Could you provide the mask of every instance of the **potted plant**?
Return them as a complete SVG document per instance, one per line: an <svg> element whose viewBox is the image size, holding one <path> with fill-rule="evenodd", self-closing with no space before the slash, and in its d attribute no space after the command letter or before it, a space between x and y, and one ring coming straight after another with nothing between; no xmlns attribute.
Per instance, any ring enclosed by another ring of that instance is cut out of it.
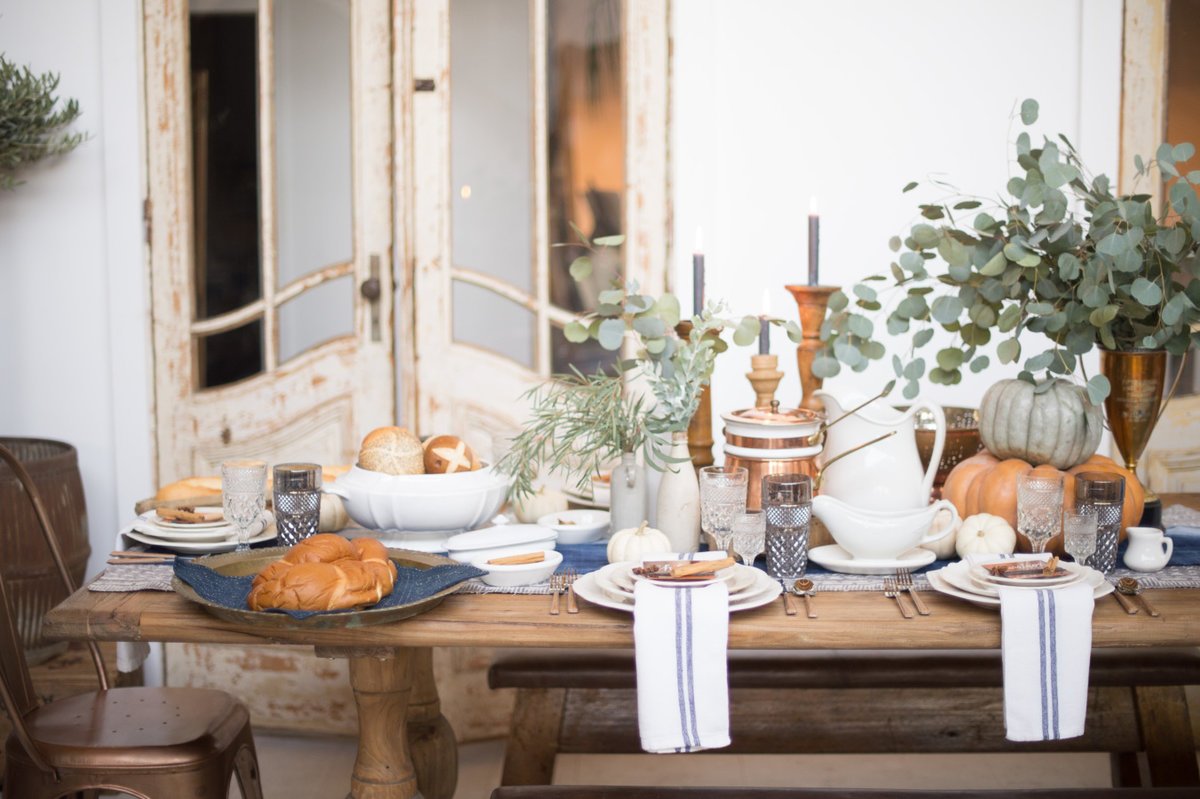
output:
<svg viewBox="0 0 1200 799"><path fill-rule="evenodd" d="M938 180L932 183L950 195L919 206L922 220L889 243L898 258L890 264L890 288L880 291L874 286L889 282L889 275L875 275L831 297L813 373L828 379L844 366L859 371L886 354L867 313L887 310L886 329L892 335L912 333L908 357L891 356L896 379L904 381L903 396L913 398L923 377L947 386L960 382L963 368L979 373L991 364L982 347L993 343L1000 363L1024 362L1019 378L1033 384L1037 393L1051 390L1055 376L1080 374L1092 403L1105 402L1110 426L1132 470L1147 439L1161 399L1166 353L1183 356L1200 338L1191 328L1200 318L1200 266L1196 258L1200 233L1200 172L1181 168L1196 153L1192 144L1161 145L1152 161L1135 158L1136 175L1169 183L1162 206L1156 214L1150 193L1116 194L1107 176L1089 174L1072 143L1063 135L1036 146L1027 131L1016 139L1016 161L1020 171L994 199L965 195ZM1101 374L1087 376L1080 358L1094 347L1101 348ZM1019 117L1027 127L1037 121L1038 103L1025 99ZM919 352L937 341L930 369Z"/></svg>
<svg viewBox="0 0 1200 799"><path fill-rule="evenodd" d="M47 157L64 154L78 146L87 137L82 133L69 133L62 130L79 117L80 111L76 100L70 98L60 108L56 93L60 76L50 73L36 75L27 67L18 67L0 55L0 188L11 190L20 183L17 176L21 169Z"/></svg>
<svg viewBox="0 0 1200 799"><path fill-rule="evenodd" d="M541 463L564 470L582 483L606 460L640 448L649 467L665 472L657 494L658 524L678 551L695 550L699 534L699 490L694 470L682 466L689 461L686 429L699 404L702 388L710 382L716 357L729 347L720 335L731 328L734 343L744 347L756 340L761 327L759 317L727 318L724 303L710 303L703 313L692 318L687 334L679 335L680 307L677 297L667 292L657 298L641 293L637 282L617 279L612 287L600 293L596 309L565 325L565 337L574 343L593 339L609 351L627 350L614 375L565 376L530 393L534 403L532 422L516 438L500 468L517 473L513 489L517 496L532 491L532 479ZM625 236L617 235L590 240L575 228L581 243L568 245L584 250L570 265L571 277L580 281L590 275L592 258L604 249L621 247ZM771 318L770 323L784 327L792 341L801 340L797 323ZM591 392L602 392L603 399L582 412ZM641 383L647 387L653 402L641 396L631 386ZM616 427L630 431L623 439L617 435ZM614 518L613 529L620 529Z"/></svg>

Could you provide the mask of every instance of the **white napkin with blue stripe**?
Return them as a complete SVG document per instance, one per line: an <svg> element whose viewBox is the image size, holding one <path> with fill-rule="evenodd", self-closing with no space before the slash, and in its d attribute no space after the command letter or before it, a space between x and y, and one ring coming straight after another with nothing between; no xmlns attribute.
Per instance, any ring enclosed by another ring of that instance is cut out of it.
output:
<svg viewBox="0 0 1200 799"><path fill-rule="evenodd" d="M1002 624L1002 653L1006 736L1008 740L1022 742L1066 739L1083 735L1086 716L1094 602L1092 585L1075 584L1066 587L1045 589L998 587Z"/></svg>
<svg viewBox="0 0 1200 799"><path fill-rule="evenodd" d="M682 753L724 747L730 745L727 672L728 590L725 581L697 587L665 587L640 579L635 586L634 627L639 726L643 750L653 753ZM693 559L724 558L724 553L687 554ZM675 553L662 553L668 557L647 556L645 560L680 559Z"/></svg>

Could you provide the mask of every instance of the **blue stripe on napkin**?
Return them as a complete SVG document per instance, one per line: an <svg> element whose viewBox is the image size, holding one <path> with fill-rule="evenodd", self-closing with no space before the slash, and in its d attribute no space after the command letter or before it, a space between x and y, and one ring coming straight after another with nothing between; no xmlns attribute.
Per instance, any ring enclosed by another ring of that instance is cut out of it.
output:
<svg viewBox="0 0 1200 799"><path fill-rule="evenodd" d="M684 743L683 751L689 751L693 743L690 738L687 720L687 704L684 662L684 626L681 619L682 595L689 592L677 590L674 597L675 601L675 616L674 620L675 633L677 691L681 730Z"/></svg>

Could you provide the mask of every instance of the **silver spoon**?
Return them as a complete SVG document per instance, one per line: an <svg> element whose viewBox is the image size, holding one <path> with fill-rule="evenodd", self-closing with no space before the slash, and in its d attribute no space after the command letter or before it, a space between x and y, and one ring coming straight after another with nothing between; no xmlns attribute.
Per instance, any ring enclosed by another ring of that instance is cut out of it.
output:
<svg viewBox="0 0 1200 799"><path fill-rule="evenodd" d="M1123 577L1118 580L1116 588L1122 594L1129 596L1137 596L1151 617L1158 617L1162 614L1152 605L1146 597L1141 596L1143 589L1135 578L1129 577Z"/></svg>
<svg viewBox="0 0 1200 799"><path fill-rule="evenodd" d="M813 619L817 618L817 615L813 609L810 598L815 595L815 585L810 579L805 578L797 580L794 584L794 589L797 594L803 597L805 605L806 613L808 618Z"/></svg>

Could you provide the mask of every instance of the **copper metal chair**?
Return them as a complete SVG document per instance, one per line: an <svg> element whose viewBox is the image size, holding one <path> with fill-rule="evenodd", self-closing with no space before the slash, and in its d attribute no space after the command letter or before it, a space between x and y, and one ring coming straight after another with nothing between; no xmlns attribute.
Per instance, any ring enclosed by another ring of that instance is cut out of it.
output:
<svg viewBox="0 0 1200 799"><path fill-rule="evenodd" d="M13 619L4 580L0 575L0 694L13 726L5 749L4 796L16 799L57 799L63 795L105 789L119 790L144 799L173 799L177 797L226 797L234 774L246 799L263 799L248 710L236 699L223 691L186 688L109 688L100 651L94 642L88 642L99 680L99 690L41 705L32 686L20 636ZM68 593L74 589L42 501L25 468L8 449L0 445L0 459L7 462L25 487Z"/></svg>

